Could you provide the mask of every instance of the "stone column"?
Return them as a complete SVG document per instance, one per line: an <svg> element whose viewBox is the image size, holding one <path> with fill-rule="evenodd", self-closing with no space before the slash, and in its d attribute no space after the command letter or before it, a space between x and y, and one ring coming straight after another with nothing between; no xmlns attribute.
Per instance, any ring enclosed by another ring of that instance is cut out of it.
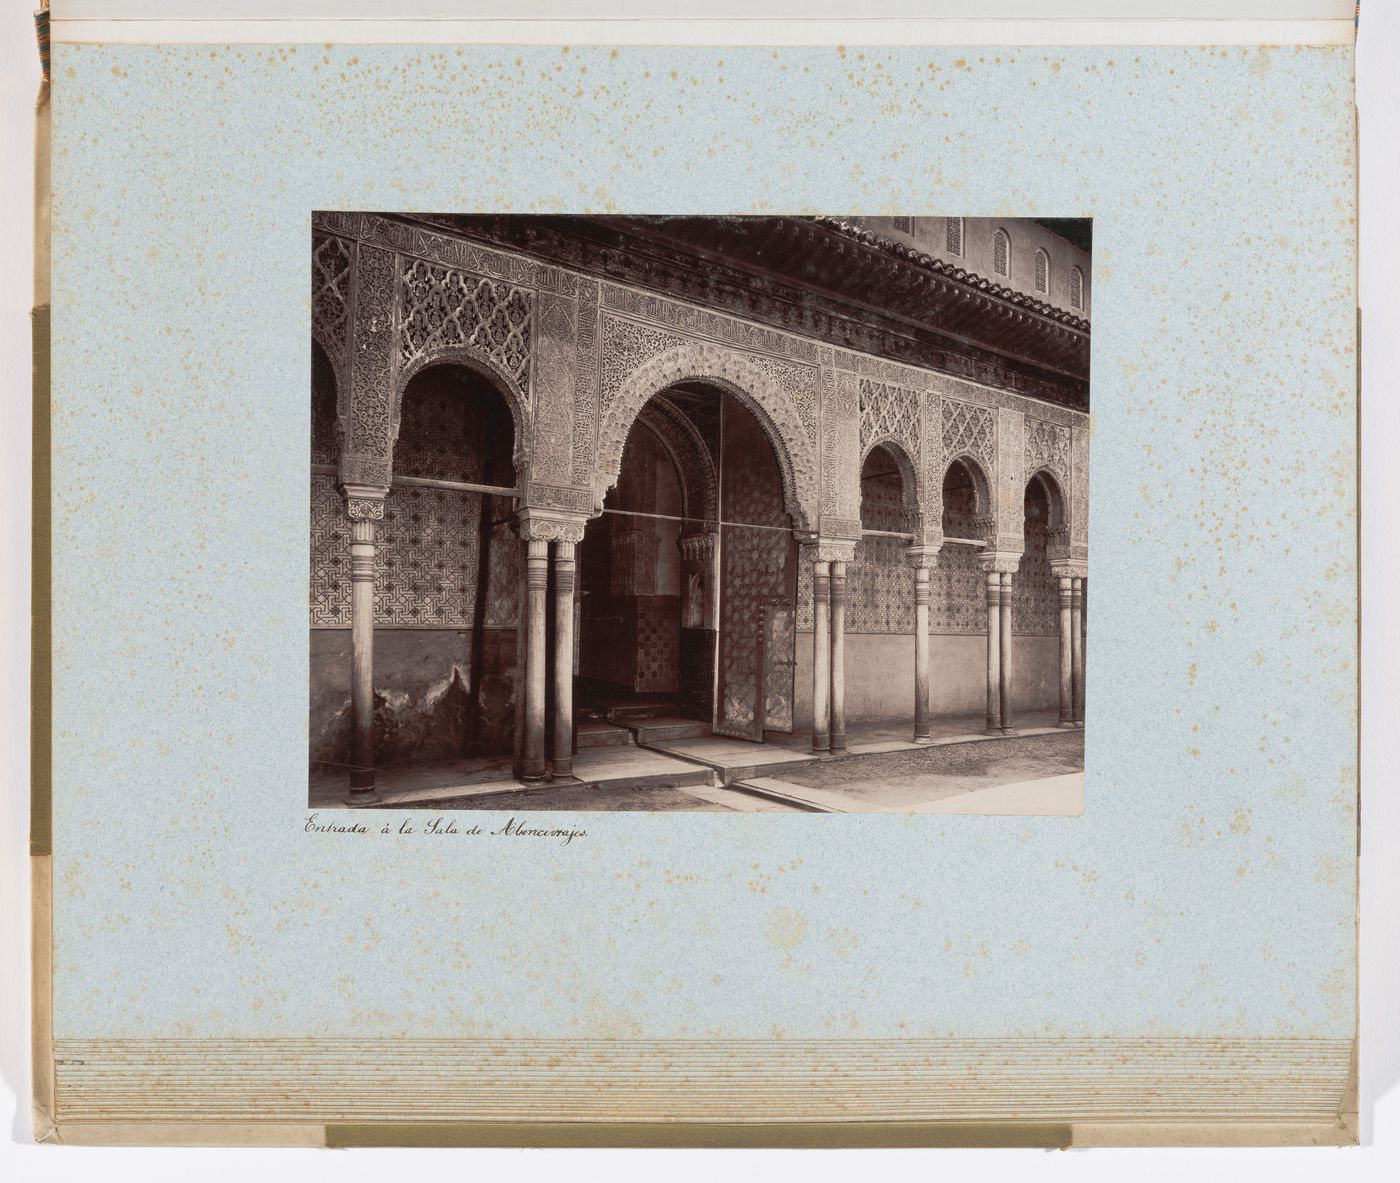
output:
<svg viewBox="0 0 1400 1183"><path fill-rule="evenodd" d="M830 667L831 645L830 622L830 563L818 558L813 560L812 570L814 614L812 680L813 733L812 750L818 754L830 751L830 699L831 680Z"/></svg>
<svg viewBox="0 0 1400 1183"><path fill-rule="evenodd" d="M1003 734L1010 734L1014 731L1012 697L1013 642L1014 634L1012 620L1012 571L1001 571L1000 576L1000 701L1001 729Z"/></svg>
<svg viewBox="0 0 1400 1183"><path fill-rule="evenodd" d="M914 741L918 743L930 743L929 662L929 613L930 593L929 576L930 568L936 560L936 554L922 547L911 547L905 553L914 570L914 600L915 610L914 633Z"/></svg>
<svg viewBox="0 0 1400 1183"><path fill-rule="evenodd" d="M833 755L844 754L846 747L844 695L844 639L846 584L846 561L835 560L830 563L830 633L831 671L830 720L830 750Z"/></svg>
<svg viewBox="0 0 1400 1183"><path fill-rule="evenodd" d="M576 542L561 538L554 543L555 613L554 684L554 718L551 768L554 778L572 777L573 731L573 675L576 565L575 560Z"/></svg>
<svg viewBox="0 0 1400 1183"><path fill-rule="evenodd" d="M521 772L522 780L531 781L542 780L546 772L545 749L546 651L546 600L548 577L548 539L531 536L526 532L526 608L525 731Z"/></svg>
<svg viewBox="0 0 1400 1183"><path fill-rule="evenodd" d="M986 686L986 729L989 734L1000 734L1002 729L1000 684L1001 674L1000 612L1001 584L1000 574L993 569L986 572L987 645Z"/></svg>
<svg viewBox="0 0 1400 1183"><path fill-rule="evenodd" d="M1072 615L1073 581L1072 576L1062 575L1058 579L1059 611L1059 726L1063 728L1074 727L1074 712L1073 632L1074 628Z"/></svg>
<svg viewBox="0 0 1400 1183"><path fill-rule="evenodd" d="M1084 623L1083 619L1084 577L1075 577L1072 581L1071 632L1073 675L1073 722L1078 727L1084 727Z"/></svg>
<svg viewBox="0 0 1400 1183"><path fill-rule="evenodd" d="M341 486L351 529L350 564L351 590L351 716L352 730L350 784L347 800L353 807L377 802L375 770L373 665L376 523L384 518L386 489Z"/></svg>

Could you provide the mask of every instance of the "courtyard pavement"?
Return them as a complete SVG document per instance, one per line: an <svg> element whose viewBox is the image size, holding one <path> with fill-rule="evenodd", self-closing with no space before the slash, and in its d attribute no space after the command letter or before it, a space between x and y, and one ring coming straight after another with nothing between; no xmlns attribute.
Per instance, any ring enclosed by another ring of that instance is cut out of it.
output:
<svg viewBox="0 0 1400 1183"><path fill-rule="evenodd" d="M1083 730L1058 728L1056 712L1027 712L1012 736L986 736L981 716L938 719L931 725L932 744L913 744L907 722L854 724L848 728L848 754L845 758L814 757L805 734L762 744L711 736L670 740L649 747L613 746L581 750L574 758L575 781L525 784L511 777L509 759L452 760L431 765L381 768L377 793L379 807L530 811L839 812L1073 816L1083 811ZM310 804L317 809L344 805L345 774L332 771L312 774Z"/></svg>

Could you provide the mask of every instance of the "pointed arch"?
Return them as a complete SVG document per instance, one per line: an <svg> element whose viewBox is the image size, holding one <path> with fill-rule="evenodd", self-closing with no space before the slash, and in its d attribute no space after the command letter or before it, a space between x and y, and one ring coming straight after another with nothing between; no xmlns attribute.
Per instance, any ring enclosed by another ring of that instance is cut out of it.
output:
<svg viewBox="0 0 1400 1183"><path fill-rule="evenodd" d="M1003 228L998 228L995 232L993 238L993 247L992 262L994 274L1009 278L1011 274L1011 240L1007 231Z"/></svg>
<svg viewBox="0 0 1400 1183"><path fill-rule="evenodd" d="M948 537L975 538L995 543L995 508L992 482L981 461L969 452L961 452L945 460L941 476L943 518L941 525L943 534ZM956 499L949 496L950 489L959 489L963 485L959 478L963 478L971 491L970 504L958 504Z"/></svg>
<svg viewBox="0 0 1400 1183"><path fill-rule="evenodd" d="M463 345L442 348L418 358L399 372L393 402L390 431L390 472L393 464L393 452L400 430L404 394L413 379L428 369L444 366L458 366L472 371L485 379L504 403L511 417L513 438L512 459L517 488L524 488L528 478L528 438L529 410L523 395L514 382L477 349Z"/></svg>
<svg viewBox="0 0 1400 1183"><path fill-rule="evenodd" d="M688 342L666 351L637 367L626 379L606 409L600 425L594 483L594 513L600 512L607 491L617 483L627 435L643 408L654 395L681 383L705 383L730 393L756 417L772 444L783 480L785 507L798 531L814 531L818 518L817 471L814 447L785 392L747 356L736 351L697 342Z"/></svg>
<svg viewBox="0 0 1400 1183"><path fill-rule="evenodd" d="M892 458L898 469L902 486L902 498L906 527L914 536L916 542L921 541L923 530L923 506L925 502L925 491L918 467L910 457L904 444L894 435L885 435L871 441L862 451L858 471L862 473L869 456L879 448Z"/></svg>
<svg viewBox="0 0 1400 1183"><path fill-rule="evenodd" d="M1069 503L1059 476L1049 467L1043 466L1028 474L1027 486L1034 482L1039 482L1045 491L1050 512L1048 525L1051 530L1067 530L1069 525Z"/></svg>
<svg viewBox="0 0 1400 1183"><path fill-rule="evenodd" d="M1035 255L1035 263L1034 284L1036 291L1048 295L1050 291L1051 278L1050 269L1050 258L1048 252L1042 248L1038 248Z"/></svg>
<svg viewBox="0 0 1400 1183"><path fill-rule="evenodd" d="M662 393L648 401L638 416L637 422L649 428L669 456L680 478L684 516L694 523L715 523L718 518L718 475L708 447L690 419Z"/></svg>

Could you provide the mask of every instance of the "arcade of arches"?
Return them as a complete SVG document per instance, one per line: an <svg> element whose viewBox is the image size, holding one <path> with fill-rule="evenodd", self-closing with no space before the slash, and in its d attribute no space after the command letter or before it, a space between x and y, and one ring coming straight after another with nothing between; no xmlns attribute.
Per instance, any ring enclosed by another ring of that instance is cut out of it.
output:
<svg viewBox="0 0 1400 1183"><path fill-rule="evenodd" d="M813 752L843 753L848 723L904 720L914 741L927 741L933 717L978 714L992 733L1013 734L1018 713L1054 709L1062 727L1083 726L1088 414L1068 407L869 357L692 309L512 255L368 220L340 217L317 227L311 379L311 763L343 774L353 802L373 801L376 769L476 755L510 760L520 780L570 777L578 720L642 711L695 720L717 735L755 741L810 733ZM427 276L437 287L425 310L409 306L415 289L397 276Z"/></svg>

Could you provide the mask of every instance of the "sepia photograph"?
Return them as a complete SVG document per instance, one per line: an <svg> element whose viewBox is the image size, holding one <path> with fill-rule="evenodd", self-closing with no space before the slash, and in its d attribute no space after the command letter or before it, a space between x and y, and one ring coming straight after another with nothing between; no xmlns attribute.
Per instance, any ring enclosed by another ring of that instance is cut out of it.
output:
<svg viewBox="0 0 1400 1183"><path fill-rule="evenodd" d="M1089 496L1091 220L928 216L702 216L448 215L318 212L311 225L309 805L505 811L591 810L1076 815L1083 811Z"/></svg>

